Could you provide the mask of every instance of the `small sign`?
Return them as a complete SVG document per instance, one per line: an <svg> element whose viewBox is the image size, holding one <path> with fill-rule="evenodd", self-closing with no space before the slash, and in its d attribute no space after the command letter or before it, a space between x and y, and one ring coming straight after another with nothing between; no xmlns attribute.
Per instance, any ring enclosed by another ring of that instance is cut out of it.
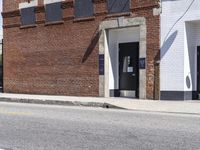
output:
<svg viewBox="0 0 200 150"><path fill-rule="evenodd" d="M146 69L146 59L144 58L140 58L139 61L139 69Z"/></svg>
<svg viewBox="0 0 200 150"><path fill-rule="evenodd" d="M133 72L133 67L128 67L128 71L126 72Z"/></svg>
<svg viewBox="0 0 200 150"><path fill-rule="evenodd" d="M99 75L104 75L104 54L99 54Z"/></svg>

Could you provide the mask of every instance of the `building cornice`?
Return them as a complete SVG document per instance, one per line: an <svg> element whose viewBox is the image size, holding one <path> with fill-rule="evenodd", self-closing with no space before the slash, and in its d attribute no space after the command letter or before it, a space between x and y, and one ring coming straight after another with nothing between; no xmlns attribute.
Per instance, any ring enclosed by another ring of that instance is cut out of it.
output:
<svg viewBox="0 0 200 150"><path fill-rule="evenodd" d="M110 14L109 15L107 10L96 11L94 12L94 16L90 18L89 19L89 20L95 20L96 17L101 16L105 16L105 18L114 18L122 16L136 16L137 12L144 10L147 10L155 8L160 8L159 3L152 3L154 4L145 5L141 6L133 7L130 8L130 12L128 13L124 13ZM18 8L17 10L5 12L2 12L2 16L4 19L9 18L16 17L20 17L20 11ZM69 0L67 1L62 1L62 9L65 10L70 9L74 7L74 0ZM70 14L66 16L63 16L63 21L67 21L71 20L75 22L83 21L88 20L88 19L88 18L86 18L75 20L75 18L73 14ZM21 27L19 26L21 26L20 22L14 22L16 23L11 23L5 24L4 22L3 28ZM35 9L36 15L40 13L45 13L45 5L38 5L40 6L36 6ZM102 5L102 3L106 3L107 0L93 0L95 6L96 5ZM37 19L36 21L36 25L39 24L45 24L45 22L44 17L41 21L41 19Z"/></svg>

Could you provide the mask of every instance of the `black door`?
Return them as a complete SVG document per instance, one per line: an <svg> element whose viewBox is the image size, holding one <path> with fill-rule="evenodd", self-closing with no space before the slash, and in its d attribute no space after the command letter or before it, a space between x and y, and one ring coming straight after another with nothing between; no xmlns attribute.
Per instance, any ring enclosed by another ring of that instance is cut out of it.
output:
<svg viewBox="0 0 200 150"><path fill-rule="evenodd" d="M138 65L139 61L139 43L137 42L133 43L125 43L119 44L119 90L134 91L136 92L136 97L138 97L139 81L139 69Z"/></svg>
<svg viewBox="0 0 200 150"><path fill-rule="evenodd" d="M198 46L197 49L197 90L198 96L200 93L200 46ZM199 96L197 97L200 98Z"/></svg>

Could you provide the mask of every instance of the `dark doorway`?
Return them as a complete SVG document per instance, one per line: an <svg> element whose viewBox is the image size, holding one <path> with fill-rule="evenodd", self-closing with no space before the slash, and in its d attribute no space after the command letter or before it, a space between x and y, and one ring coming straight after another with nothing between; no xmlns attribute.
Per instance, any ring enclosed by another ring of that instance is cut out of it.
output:
<svg viewBox="0 0 200 150"><path fill-rule="evenodd" d="M199 97L200 93L200 46L198 46L197 49L197 87L198 99L200 99L200 95Z"/></svg>
<svg viewBox="0 0 200 150"><path fill-rule="evenodd" d="M119 90L121 91L134 92L135 94L134 98L135 97L138 98L139 96L139 42L136 42L132 43L125 43L119 44Z"/></svg>

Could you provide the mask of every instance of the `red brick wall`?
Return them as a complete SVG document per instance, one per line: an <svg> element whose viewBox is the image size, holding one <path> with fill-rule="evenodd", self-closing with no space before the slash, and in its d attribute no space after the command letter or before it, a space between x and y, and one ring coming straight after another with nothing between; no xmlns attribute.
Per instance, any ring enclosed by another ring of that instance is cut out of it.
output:
<svg viewBox="0 0 200 150"><path fill-rule="evenodd" d="M26 0L4 0L4 51L4 92L21 93L46 94L68 95L79 96L99 96L99 91L98 55L99 51L98 46L98 41L94 40L92 44L90 43L94 37L98 37L98 27L101 21L106 19L108 20L113 18L106 18L107 13L105 0L95 0L95 18L91 18L90 20L78 21L73 19L73 7L71 7L70 3L64 3L67 7L63 11L63 17L64 23L62 24L45 26L44 21L44 10L43 6L39 6L37 13L37 27L24 29L20 29L20 18L18 8L18 3ZM146 18L147 22L147 98L154 99L155 88L154 65L159 53L159 16L153 16L153 8L158 6L156 0L132 0L132 15L126 17L142 16Z"/></svg>

